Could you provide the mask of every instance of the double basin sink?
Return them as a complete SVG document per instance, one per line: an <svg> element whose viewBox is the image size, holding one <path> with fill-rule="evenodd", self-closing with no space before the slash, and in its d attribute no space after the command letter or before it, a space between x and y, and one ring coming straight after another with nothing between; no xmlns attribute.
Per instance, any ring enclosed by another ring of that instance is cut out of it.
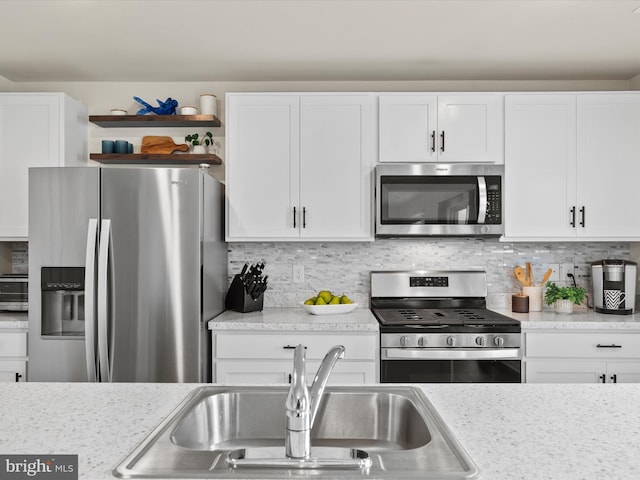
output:
<svg viewBox="0 0 640 480"><path fill-rule="evenodd" d="M384 386L326 387L311 434L311 461L298 464L284 460L286 387L239 387L205 386L195 389L113 472L116 477L126 478L232 478L241 479L322 478L429 479L442 478L451 479L476 478L479 470L454 437L422 391L411 386Z"/></svg>

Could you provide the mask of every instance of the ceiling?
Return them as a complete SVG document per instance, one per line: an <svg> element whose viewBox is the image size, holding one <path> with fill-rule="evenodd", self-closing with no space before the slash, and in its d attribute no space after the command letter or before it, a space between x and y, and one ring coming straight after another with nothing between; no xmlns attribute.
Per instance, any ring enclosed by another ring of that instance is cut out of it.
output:
<svg viewBox="0 0 640 480"><path fill-rule="evenodd" d="M639 0L195 0L0 0L0 75L13 82L102 81L315 81L491 80L628 80L640 74L640 8Z"/></svg>

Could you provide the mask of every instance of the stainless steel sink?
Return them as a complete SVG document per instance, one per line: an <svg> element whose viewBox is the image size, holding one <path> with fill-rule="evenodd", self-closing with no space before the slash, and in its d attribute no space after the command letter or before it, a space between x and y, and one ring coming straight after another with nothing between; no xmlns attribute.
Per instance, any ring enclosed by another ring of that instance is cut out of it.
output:
<svg viewBox="0 0 640 480"><path fill-rule="evenodd" d="M408 387L387 386L327 387L312 432L312 456L319 459L312 474L306 469L284 462L266 462L264 467L245 467L235 459L268 451L278 453L281 446L284 460L285 400L288 388L284 387L229 387L208 386L195 389L113 472L115 476L126 478L242 478L250 479L293 478L360 478L368 476L378 479L428 478L474 478L478 473L477 467L458 443L420 389ZM350 452L354 458L367 458L366 468L341 468L341 464L323 456L339 450Z"/></svg>

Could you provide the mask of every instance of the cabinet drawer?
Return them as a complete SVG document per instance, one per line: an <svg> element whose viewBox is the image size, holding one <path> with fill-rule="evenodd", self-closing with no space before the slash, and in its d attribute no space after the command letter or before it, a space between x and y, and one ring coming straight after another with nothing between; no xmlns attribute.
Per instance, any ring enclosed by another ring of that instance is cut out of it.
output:
<svg viewBox="0 0 640 480"><path fill-rule="evenodd" d="M2 332L0 335L0 357L26 357L27 353L27 333L21 332Z"/></svg>
<svg viewBox="0 0 640 480"><path fill-rule="evenodd" d="M361 359L375 359L378 340L378 335L349 334L345 333L339 335L331 334L234 334L227 334L221 333L215 335L215 358L242 359L293 359L293 350L285 347L295 347L298 343L307 346L306 358L310 360L315 359L321 360L330 348L336 345L343 345L345 349L344 360Z"/></svg>
<svg viewBox="0 0 640 480"><path fill-rule="evenodd" d="M285 384L291 382L292 363L284 360L262 361L254 362L250 361L230 360L215 363L215 373L214 382L223 384ZM376 383L376 371L374 362L345 362L339 361L335 366L328 380L328 385L357 384ZM311 361L306 364L306 374L310 382L320 365L321 361Z"/></svg>
<svg viewBox="0 0 640 480"><path fill-rule="evenodd" d="M582 357L595 358L640 358L640 334L630 333L526 333L526 357L569 357L578 358Z"/></svg>

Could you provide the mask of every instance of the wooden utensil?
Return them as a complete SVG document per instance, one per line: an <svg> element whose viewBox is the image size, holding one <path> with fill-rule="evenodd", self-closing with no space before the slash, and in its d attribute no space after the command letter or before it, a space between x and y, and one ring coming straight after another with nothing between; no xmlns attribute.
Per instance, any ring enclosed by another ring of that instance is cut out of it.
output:
<svg viewBox="0 0 640 480"><path fill-rule="evenodd" d="M550 267L545 273L542 280L540 284L542 286L547 282L553 272L553 271Z"/></svg>
<svg viewBox="0 0 640 480"><path fill-rule="evenodd" d="M176 144L171 137L165 136L146 136L142 138L141 151L142 154L170 154L176 151L181 151L185 152L189 150L189 146L186 144Z"/></svg>
<svg viewBox="0 0 640 480"><path fill-rule="evenodd" d="M519 266L518 266L514 268L514 273L518 281L524 286L530 286L523 268Z"/></svg>
<svg viewBox="0 0 640 480"><path fill-rule="evenodd" d="M528 286L535 286L533 275L533 273L532 266L530 262L526 262L526 275L528 283Z"/></svg>

